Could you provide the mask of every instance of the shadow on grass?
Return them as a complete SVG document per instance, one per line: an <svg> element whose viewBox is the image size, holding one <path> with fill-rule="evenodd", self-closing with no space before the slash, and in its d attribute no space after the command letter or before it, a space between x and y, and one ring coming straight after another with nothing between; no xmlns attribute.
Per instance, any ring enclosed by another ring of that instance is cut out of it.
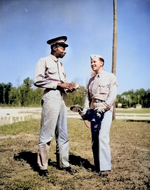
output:
<svg viewBox="0 0 150 190"><path fill-rule="evenodd" d="M33 153L29 151L22 151L24 152L20 152L18 155L14 155L14 159L18 161L22 161L23 160L27 162L31 167L33 170L34 171L39 172L39 168L37 164L37 153ZM73 155L75 154L70 153L69 158L69 160L70 164L75 165L80 167L84 167L86 169L90 169L94 170L94 166L86 159L83 158L79 156ZM57 166L57 162L51 162L50 158L48 161L48 165L53 167L58 168Z"/></svg>
<svg viewBox="0 0 150 190"><path fill-rule="evenodd" d="M19 155L14 155L14 159L18 161L20 161L24 160L30 165L33 170L39 172L39 168L37 164L37 153L33 153L29 151L24 151L18 154Z"/></svg>
<svg viewBox="0 0 150 190"><path fill-rule="evenodd" d="M79 156L73 155L75 154L70 153L69 160L70 160L70 164L79 166L80 167L84 167L86 169L90 169L90 167L93 171L94 170L94 166L86 159L83 158Z"/></svg>
<svg viewBox="0 0 150 190"><path fill-rule="evenodd" d="M94 166L86 159L83 158L79 156L73 155L75 154L70 153L69 158L69 162L72 166L73 165L81 167L84 167L86 169L90 169L94 170ZM51 162L51 161L49 158L48 165L51 166L58 168L57 166L57 162Z"/></svg>

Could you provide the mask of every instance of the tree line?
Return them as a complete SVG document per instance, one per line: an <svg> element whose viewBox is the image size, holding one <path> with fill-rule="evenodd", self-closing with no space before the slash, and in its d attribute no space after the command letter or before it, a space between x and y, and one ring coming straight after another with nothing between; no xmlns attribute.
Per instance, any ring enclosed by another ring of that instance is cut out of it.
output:
<svg viewBox="0 0 150 190"><path fill-rule="evenodd" d="M142 87L142 89L134 91L133 89L123 93L121 95L117 95L116 105L118 105L118 103L120 103L124 106L129 107L136 107L137 104L141 104L143 108L150 108L150 89L146 90L145 91Z"/></svg>
<svg viewBox="0 0 150 190"><path fill-rule="evenodd" d="M23 84L17 87L13 87L11 83L6 84L2 83L0 83L0 104L1 106L5 105L12 106L41 106L41 100L43 93L43 89L33 87L33 79L32 81L29 77L25 79L24 78ZM146 90L142 89L138 90L135 90L137 91L132 90L125 92L120 95L117 95L116 102L116 108L118 105L118 103L120 103L124 106L129 107L134 107L137 105L135 104L140 104L145 108L149 108L150 106L150 89ZM85 98L87 91L86 87L82 86L81 87L72 93L68 93L67 107L68 106L69 107L75 104L78 104L82 106L84 105Z"/></svg>
<svg viewBox="0 0 150 190"><path fill-rule="evenodd" d="M25 79L24 78L23 84L17 87L12 87L14 86L10 83L4 84L5 83L0 83L0 105L3 106L7 105L10 106L17 106L21 107L28 106L41 106L41 101L43 94L43 89L39 88L33 87L33 79L32 81L29 77ZM82 106L84 105L84 103L86 92L86 88L83 86L81 86L81 87L72 93L68 93L67 107L68 106L72 106L70 105L78 104Z"/></svg>

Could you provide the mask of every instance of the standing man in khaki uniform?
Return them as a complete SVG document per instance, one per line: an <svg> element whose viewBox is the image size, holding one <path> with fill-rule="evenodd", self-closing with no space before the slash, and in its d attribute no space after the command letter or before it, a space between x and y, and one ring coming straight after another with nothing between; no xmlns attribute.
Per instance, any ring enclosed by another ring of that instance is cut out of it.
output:
<svg viewBox="0 0 150 190"><path fill-rule="evenodd" d="M93 133L94 129L91 129L92 135L92 147L94 158L95 168L97 172L100 172L100 175L104 176L108 176L108 171L111 171L111 158L109 142L109 135L111 123L112 122L113 102L115 101L117 93L117 83L116 76L112 73L106 72L103 68L104 63L104 59L99 55L91 55L91 67L93 71L93 77L89 79L88 88L87 86L88 92L85 101L84 110L83 108L82 116L90 107L90 109L97 110L98 114L102 116L101 118L102 118L99 124L100 126L100 130L98 133L97 138Z"/></svg>
<svg viewBox="0 0 150 190"><path fill-rule="evenodd" d="M69 147L67 129L67 111L65 103L63 99L66 90L72 91L72 87L71 83L67 83L67 81L63 65L58 59L64 57L66 53L65 48L69 46L64 42L67 40L67 36L60 36L62 37L55 38L47 41L47 44L51 45L51 54L48 56L40 59L36 67L34 77L34 85L41 88L45 88L44 94L42 98L42 106L41 125L41 129L39 139L38 159L38 163L40 170L40 175L47 175L48 171L47 169L48 165L48 161L50 145L52 138L56 135L56 156L59 169L63 169L67 171L71 172L71 168L68 161L69 157Z"/></svg>

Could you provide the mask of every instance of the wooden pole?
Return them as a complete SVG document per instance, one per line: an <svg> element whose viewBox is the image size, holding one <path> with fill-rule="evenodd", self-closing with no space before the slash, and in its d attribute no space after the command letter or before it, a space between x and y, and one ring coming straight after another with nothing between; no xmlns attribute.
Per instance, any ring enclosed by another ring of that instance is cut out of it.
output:
<svg viewBox="0 0 150 190"><path fill-rule="evenodd" d="M113 0L113 44L112 59L112 74L113 72L116 76L116 66L117 50L117 0ZM113 106L113 121L115 118L115 108L116 106L114 101Z"/></svg>

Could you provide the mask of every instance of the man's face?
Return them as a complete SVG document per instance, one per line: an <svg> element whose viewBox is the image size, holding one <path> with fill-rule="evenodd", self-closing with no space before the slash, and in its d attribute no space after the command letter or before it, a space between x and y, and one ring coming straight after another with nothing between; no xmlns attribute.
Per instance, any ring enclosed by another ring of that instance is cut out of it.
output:
<svg viewBox="0 0 150 190"><path fill-rule="evenodd" d="M58 58L63 58L65 56L66 52L65 47L57 45L57 48L55 50L55 56Z"/></svg>
<svg viewBox="0 0 150 190"><path fill-rule="evenodd" d="M101 61L100 60L98 57L93 58L95 59L91 59L91 67L94 72L99 73L101 67L103 67L103 62Z"/></svg>

